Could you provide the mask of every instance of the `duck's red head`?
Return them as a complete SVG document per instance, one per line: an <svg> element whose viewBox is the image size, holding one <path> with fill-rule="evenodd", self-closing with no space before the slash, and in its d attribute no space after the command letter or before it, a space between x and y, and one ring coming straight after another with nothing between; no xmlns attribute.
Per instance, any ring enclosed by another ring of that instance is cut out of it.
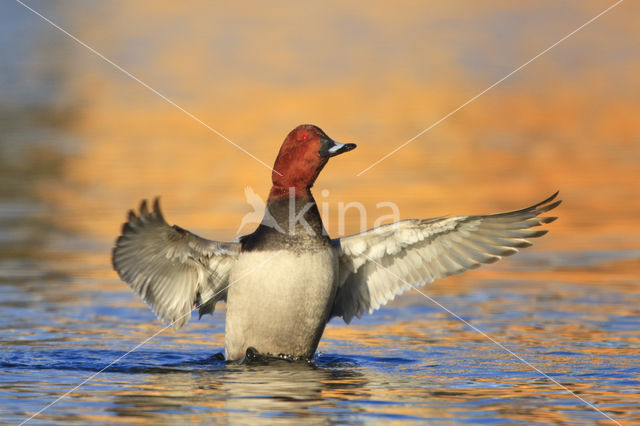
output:
<svg viewBox="0 0 640 426"><path fill-rule="evenodd" d="M326 164L329 158L354 149L356 145L352 143L343 144L336 142L326 135L319 127L312 125L300 125L291 131L285 139L281 147L274 165L272 176L273 187L271 196L288 196L290 187L295 188L297 194L303 194L312 186L321 170Z"/></svg>

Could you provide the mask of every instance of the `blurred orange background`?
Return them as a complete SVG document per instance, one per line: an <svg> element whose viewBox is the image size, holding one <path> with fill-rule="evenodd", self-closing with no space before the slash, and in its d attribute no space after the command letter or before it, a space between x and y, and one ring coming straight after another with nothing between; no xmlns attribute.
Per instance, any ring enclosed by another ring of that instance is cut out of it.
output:
<svg viewBox="0 0 640 426"><path fill-rule="evenodd" d="M299 123L315 123L338 141L358 143L357 150L331 161L315 185L316 199L329 205L329 232L337 237L337 202L359 201L367 208L369 227L384 210L376 209L376 202L395 201L403 218L486 213L525 207L559 189L564 200L550 234L538 243L566 248L636 248L639 236L640 95L639 4L626 1L359 177L358 173L612 4L604 1L540 2L429 2L303 3L273 2L249 6L214 2L164 3L139 1L103 4L79 2L30 3L62 27L271 166L284 136ZM54 140L27 146L31 156L60 157L54 177L37 180L37 194L51 206L57 226L88 233L109 244L116 236L127 209L137 206L140 199L161 195L167 220L215 239L232 239L243 215L251 211L243 196L246 185L265 197L270 185L270 170L36 16L30 16L32 27L38 31L32 56L25 59L27 73L51 79L59 89L51 106L41 113L72 141L72 149L61 150ZM349 213L346 233L359 231L357 210Z"/></svg>

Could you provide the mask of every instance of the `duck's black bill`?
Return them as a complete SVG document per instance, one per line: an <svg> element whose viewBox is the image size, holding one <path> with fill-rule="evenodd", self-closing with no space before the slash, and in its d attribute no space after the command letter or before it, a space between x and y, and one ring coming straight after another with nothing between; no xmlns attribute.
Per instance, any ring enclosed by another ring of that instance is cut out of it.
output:
<svg viewBox="0 0 640 426"><path fill-rule="evenodd" d="M352 150L356 148L356 144L352 143L347 143L345 144L337 142L331 139L322 139L322 146L319 152L320 156L325 157L332 157Z"/></svg>

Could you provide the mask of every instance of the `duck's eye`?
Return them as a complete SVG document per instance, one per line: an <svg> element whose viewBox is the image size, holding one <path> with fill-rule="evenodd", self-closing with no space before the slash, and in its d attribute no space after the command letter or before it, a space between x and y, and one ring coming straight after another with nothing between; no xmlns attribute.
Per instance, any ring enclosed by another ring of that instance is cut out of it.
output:
<svg viewBox="0 0 640 426"><path fill-rule="evenodd" d="M309 138L308 137L306 134L304 135L300 138L304 141L305 141Z"/></svg>

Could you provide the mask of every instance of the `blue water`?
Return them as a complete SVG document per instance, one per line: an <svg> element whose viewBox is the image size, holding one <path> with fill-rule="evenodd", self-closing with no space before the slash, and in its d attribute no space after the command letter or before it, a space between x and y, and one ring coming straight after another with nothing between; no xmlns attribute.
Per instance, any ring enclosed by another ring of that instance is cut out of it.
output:
<svg viewBox="0 0 640 426"><path fill-rule="evenodd" d="M578 422L603 420L603 416L557 385L418 295L409 295L401 306L383 309L348 326L332 320L313 362L270 361L249 364L227 363L215 355L223 350L224 309L191 324L184 330L162 332L131 353L126 353L161 329L145 305L135 300L123 283L85 278L100 273L84 262L66 277L54 272L16 266L10 270L4 262L0 299L2 340L0 390L2 419L17 424L87 379L91 379L39 415L32 422L133 422L143 419L173 423L214 421L323 421L352 423L391 420L485 423ZM637 310L639 295L618 286L606 288L559 282L503 281L482 280L469 289L433 296L441 303L568 388L614 418L631 420L640 417L638 388L640 373ZM120 361L93 375L124 355Z"/></svg>

